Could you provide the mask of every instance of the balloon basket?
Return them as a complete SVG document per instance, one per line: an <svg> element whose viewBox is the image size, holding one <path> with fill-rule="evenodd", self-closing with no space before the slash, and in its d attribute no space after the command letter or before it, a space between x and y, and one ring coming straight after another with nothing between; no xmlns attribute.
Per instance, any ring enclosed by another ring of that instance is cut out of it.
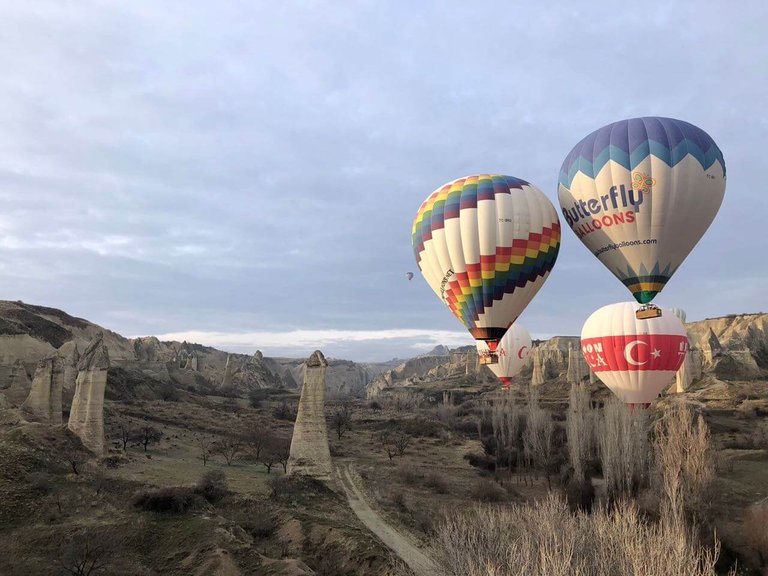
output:
<svg viewBox="0 0 768 576"><path fill-rule="evenodd" d="M648 319L657 318L662 316L662 311L659 307L652 304L647 304L640 307L635 313L637 319L641 320Z"/></svg>

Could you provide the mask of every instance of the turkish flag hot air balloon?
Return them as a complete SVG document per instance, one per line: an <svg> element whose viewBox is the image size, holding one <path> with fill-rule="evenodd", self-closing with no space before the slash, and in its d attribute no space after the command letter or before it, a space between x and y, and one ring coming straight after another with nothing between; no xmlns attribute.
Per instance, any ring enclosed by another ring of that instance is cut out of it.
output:
<svg viewBox="0 0 768 576"><path fill-rule="evenodd" d="M633 301L605 306L593 313L584 324L581 335L581 350L592 370L609 389L627 404L647 406L671 383L684 360L688 347L687 333L680 319L668 310L661 316L643 320L637 319L635 312L641 306Z"/></svg>
<svg viewBox="0 0 768 576"><path fill-rule="evenodd" d="M457 179L442 186L429 195L417 212L412 229L412 243L419 269L432 289L476 339L486 341L491 351L495 351L499 340L528 304L544 283L556 260L560 243L560 222L554 206L540 190L523 180L511 176L482 174Z"/></svg>
<svg viewBox="0 0 768 576"><path fill-rule="evenodd" d="M639 303L649 303L662 289L709 227L719 210L725 191L726 171L722 153L710 136L698 127L683 121L658 117L644 117L620 121L597 130L578 143L564 160L559 177L559 201L565 220L581 241L629 290Z"/></svg>
<svg viewBox="0 0 768 576"><path fill-rule="evenodd" d="M518 323L514 323L507 331L499 342L496 352L498 363L488 363L488 367L501 382L504 389L508 389L513 377L520 372L531 348L531 338L529 332ZM486 364L483 360L491 356L491 351L485 341L479 340L476 344L481 363Z"/></svg>

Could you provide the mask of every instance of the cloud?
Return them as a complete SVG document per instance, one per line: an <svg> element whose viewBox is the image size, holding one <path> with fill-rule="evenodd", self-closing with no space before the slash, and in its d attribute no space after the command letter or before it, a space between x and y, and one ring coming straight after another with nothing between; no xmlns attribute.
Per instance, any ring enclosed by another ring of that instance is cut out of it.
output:
<svg viewBox="0 0 768 576"><path fill-rule="evenodd" d="M768 252L768 236L761 233L768 200L762 192L768 169L764 162L767 41L757 23L768 17L768 4L754 0L738 5L649 2L640 10L595 0L582 5L491 2L478 6L454 2L329 4L321 2L272 4L134 1L123 5L89 1L65 7L53 0L40 3L13 2L3 9L5 33L0 38L0 297L60 307L122 333L176 333L189 325L208 333L276 335L315 330L320 343L359 358L386 353L404 356L435 341L425 336L324 340L328 325L344 333L396 333L401 327L426 333L459 330L459 324L422 281L413 258L409 235L413 214L428 193L447 180L482 170L509 173L532 181L555 202L557 172L564 156L587 133L618 118L649 113L677 116L703 126L722 147L729 170L728 190L718 219L663 292L664 301L709 317L761 307L768 281L754 255ZM565 229L558 265L521 320L534 333L577 334L588 315L601 305L630 298L627 290ZM728 288L740 299L712 298L722 277L752 289Z"/></svg>
<svg viewBox="0 0 768 576"><path fill-rule="evenodd" d="M386 330L295 330L284 332L250 332L236 333L192 331L169 333L156 335L161 340L188 341L230 351L252 351L259 350L277 355L297 356L310 353L316 349L321 349L329 354L364 344L371 359L384 360L392 357L380 352L376 348L392 349L392 345L411 350L411 356L431 349L440 344L452 347L472 345L474 342L467 332L438 330L434 331L411 329L388 329Z"/></svg>

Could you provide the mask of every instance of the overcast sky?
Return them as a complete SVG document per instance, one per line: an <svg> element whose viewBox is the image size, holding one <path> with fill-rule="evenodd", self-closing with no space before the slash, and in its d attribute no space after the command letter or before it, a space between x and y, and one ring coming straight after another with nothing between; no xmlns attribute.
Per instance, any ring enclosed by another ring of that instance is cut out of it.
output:
<svg viewBox="0 0 768 576"><path fill-rule="evenodd" d="M767 163L763 157L768 141L768 4L763 1L644 2L620 11L618 2L338 2L66 1L3 2L0 24L0 298L56 307L128 336L152 334L195 341L234 351L303 357L317 347L332 357L371 360L413 356L441 342L455 347L473 341L418 273L410 242L411 223L418 206L435 187L473 172L502 172L534 182L557 206L556 181L563 158L583 136L607 123L632 116L661 115L684 119L705 129L722 148L728 169L726 199L714 224L656 301L687 309L689 319L768 309ZM565 226L560 255L551 277L519 320L536 336L578 334L586 317L600 306L631 296Z"/></svg>

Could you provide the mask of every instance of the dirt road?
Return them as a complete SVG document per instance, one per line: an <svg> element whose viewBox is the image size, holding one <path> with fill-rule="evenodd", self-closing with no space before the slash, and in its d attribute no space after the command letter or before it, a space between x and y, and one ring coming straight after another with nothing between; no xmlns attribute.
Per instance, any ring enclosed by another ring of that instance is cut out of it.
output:
<svg viewBox="0 0 768 576"><path fill-rule="evenodd" d="M389 548L408 565L417 576L438 576L438 569L434 562L419 549L405 536L386 522L368 503L364 494L355 481L355 475L351 465L344 465L336 469L337 476L346 493L350 507L367 528L372 532Z"/></svg>

